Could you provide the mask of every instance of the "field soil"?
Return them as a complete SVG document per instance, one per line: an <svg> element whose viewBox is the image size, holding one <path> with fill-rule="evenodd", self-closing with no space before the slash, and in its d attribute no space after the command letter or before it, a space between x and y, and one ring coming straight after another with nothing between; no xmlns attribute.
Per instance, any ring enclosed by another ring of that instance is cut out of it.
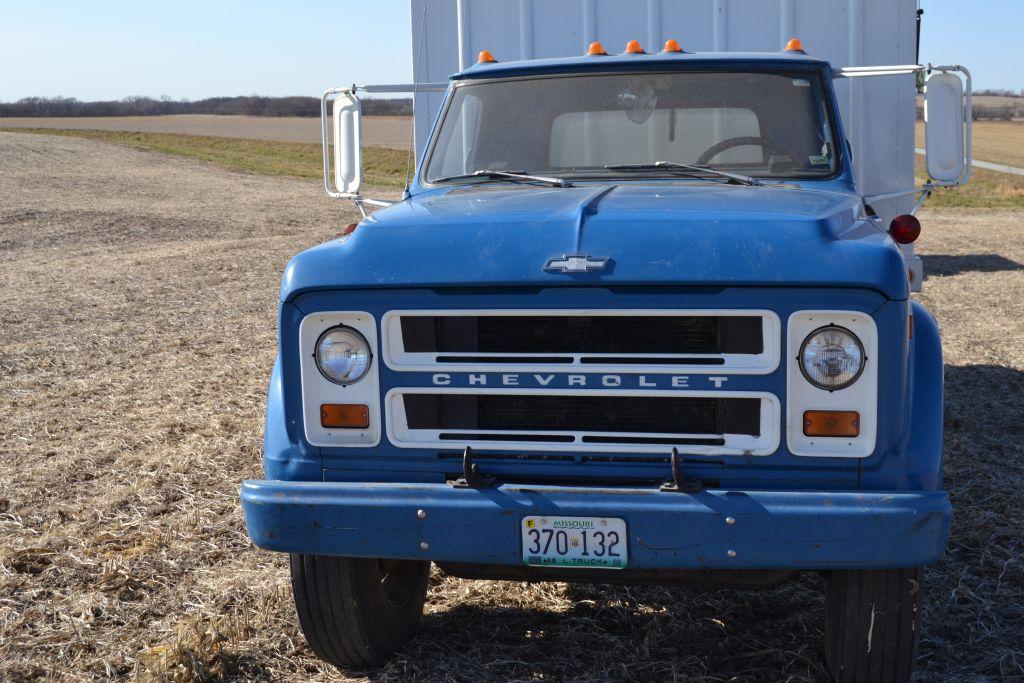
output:
<svg viewBox="0 0 1024 683"><path fill-rule="evenodd" d="M237 495L241 480L260 476L260 442L265 388L275 354L275 316L279 278L291 254L332 237L357 215L349 205L329 201L315 181L229 172L203 163L78 138L0 133L0 507L0 680L202 680L219 677L249 680L397 681L560 680L814 681L822 679L822 581L811 573L774 590L754 592L462 581L433 572L423 630L412 644L377 672L339 672L313 658L297 628L285 557L254 549L246 535ZM1024 679L1024 522L1024 438L1024 214L1021 210L925 213L921 247L929 274L921 300L931 307L944 331L946 358L946 479L956 510L949 550L926 574L920 668L922 681Z"/></svg>
<svg viewBox="0 0 1024 683"><path fill-rule="evenodd" d="M181 134L290 142L321 143L321 119L314 117L280 117L213 115L169 115L163 116L90 117L0 117L0 127L69 129ZM363 142L365 146L408 149L411 141L412 117L367 116L363 118Z"/></svg>

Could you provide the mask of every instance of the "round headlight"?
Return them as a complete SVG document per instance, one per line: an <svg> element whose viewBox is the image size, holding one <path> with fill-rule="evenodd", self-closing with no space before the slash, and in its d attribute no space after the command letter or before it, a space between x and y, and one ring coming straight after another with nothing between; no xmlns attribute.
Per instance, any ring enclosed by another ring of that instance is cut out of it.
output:
<svg viewBox="0 0 1024 683"><path fill-rule="evenodd" d="M354 329L342 325L327 330L319 338L316 345L315 358L318 368L325 378L332 382L343 385L351 384L361 379L367 373L372 361L370 346L364 337Z"/></svg>
<svg viewBox="0 0 1024 683"><path fill-rule="evenodd" d="M804 341L800 350L799 362L802 373L809 382L819 388L831 391L842 389L852 385L860 376L863 371L866 359L863 346L858 338L847 329L836 326L826 326L813 331Z"/></svg>

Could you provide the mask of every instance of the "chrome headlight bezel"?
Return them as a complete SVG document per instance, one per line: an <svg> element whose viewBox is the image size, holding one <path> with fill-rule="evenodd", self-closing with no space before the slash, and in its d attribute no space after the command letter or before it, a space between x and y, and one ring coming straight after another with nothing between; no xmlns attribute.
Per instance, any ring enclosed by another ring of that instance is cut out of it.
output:
<svg viewBox="0 0 1024 683"><path fill-rule="evenodd" d="M357 330L346 325L335 325L325 330L318 337L315 345L313 354L316 366L322 376L328 381L341 386L348 386L358 382L366 377L373 365L373 352L370 344L364 335ZM365 361L358 375L344 378L332 374L325 368L322 355L323 343L330 335L339 333L350 337L356 344L361 345L365 355Z"/></svg>
<svg viewBox="0 0 1024 683"><path fill-rule="evenodd" d="M857 382L863 374L868 360L862 340L852 331L839 325L830 324L819 327L808 334L801 344L797 358L797 364L805 380L816 388L831 392L839 391L848 388ZM853 376L839 384L831 385L824 384L813 378L807 369L805 362L805 352L808 346L816 336L829 331L834 331L848 336L856 346L860 359L859 367Z"/></svg>

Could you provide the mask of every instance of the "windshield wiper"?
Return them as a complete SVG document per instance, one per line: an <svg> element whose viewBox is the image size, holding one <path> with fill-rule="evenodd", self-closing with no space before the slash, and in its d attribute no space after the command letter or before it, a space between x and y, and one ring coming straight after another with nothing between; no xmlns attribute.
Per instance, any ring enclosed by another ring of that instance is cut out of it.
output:
<svg viewBox="0 0 1024 683"><path fill-rule="evenodd" d="M429 182L436 183L477 178L526 182L538 182L557 187L569 188L574 186L568 180L561 178L535 175L519 172L491 170L479 170L472 173L456 175L435 179Z"/></svg>
<svg viewBox="0 0 1024 683"><path fill-rule="evenodd" d="M619 164L605 165L604 168L608 170L664 170L693 177L700 177L710 175L724 178L743 185L753 186L762 185L758 179L745 175L728 172L709 166L688 164L664 161L657 161L653 163L635 164Z"/></svg>

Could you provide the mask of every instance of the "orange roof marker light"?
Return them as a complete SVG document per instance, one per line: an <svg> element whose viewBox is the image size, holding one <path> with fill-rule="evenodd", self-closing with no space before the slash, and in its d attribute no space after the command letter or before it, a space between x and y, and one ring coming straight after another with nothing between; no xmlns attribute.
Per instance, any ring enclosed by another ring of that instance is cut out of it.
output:
<svg viewBox="0 0 1024 683"><path fill-rule="evenodd" d="M801 41L796 37L790 39L787 43L785 47L785 51L798 52L804 53L804 48Z"/></svg>
<svg viewBox="0 0 1024 683"><path fill-rule="evenodd" d="M665 44L663 48L663 52L668 53L682 53L683 51L680 45L676 39L669 39Z"/></svg>
<svg viewBox="0 0 1024 683"><path fill-rule="evenodd" d="M478 58L478 63L495 63L499 60L496 60L492 53L487 50L484 50L479 53Z"/></svg>
<svg viewBox="0 0 1024 683"><path fill-rule="evenodd" d="M637 40L632 40L627 43L625 53L630 54L645 54L645 52Z"/></svg>
<svg viewBox="0 0 1024 683"><path fill-rule="evenodd" d="M597 41L590 43L587 53L588 56L607 56L607 52L601 43Z"/></svg>

